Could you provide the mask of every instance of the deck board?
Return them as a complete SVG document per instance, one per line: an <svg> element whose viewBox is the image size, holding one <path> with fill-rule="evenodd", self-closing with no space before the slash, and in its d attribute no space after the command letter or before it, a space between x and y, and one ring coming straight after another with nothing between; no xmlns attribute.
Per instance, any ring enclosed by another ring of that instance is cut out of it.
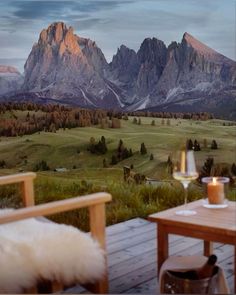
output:
<svg viewBox="0 0 236 295"><path fill-rule="evenodd" d="M156 224L152 223L140 218L136 218L122 223L107 227L106 231L107 237L108 262L109 272L109 279L110 293L133 293L148 294L153 293L158 294L157 269L156 240ZM178 236L174 235L170 235L169 250L170 255L201 255L203 250L203 242L197 239ZM214 243L214 252L218 257L219 264L224 268L228 283L232 293L234 285L234 269L233 260L234 256L233 246ZM76 287L71 289L71 293L88 293Z"/></svg>

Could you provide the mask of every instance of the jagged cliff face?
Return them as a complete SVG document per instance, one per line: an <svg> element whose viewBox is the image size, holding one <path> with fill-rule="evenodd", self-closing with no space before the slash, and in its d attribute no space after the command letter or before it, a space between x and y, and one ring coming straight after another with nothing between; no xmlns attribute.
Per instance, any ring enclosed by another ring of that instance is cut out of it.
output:
<svg viewBox="0 0 236 295"><path fill-rule="evenodd" d="M0 65L0 95L2 95L8 93L13 92L13 93L19 90L23 82L23 78L16 68L9 66Z"/></svg>
<svg viewBox="0 0 236 295"><path fill-rule="evenodd" d="M64 23L54 23L41 32L38 42L34 45L25 65L25 74L24 83L21 90L24 94L29 93L37 97L61 100L63 103L72 104L88 107L115 108L134 110L162 106L166 111L170 105L176 104L196 107L196 112L209 105L219 107L219 102L228 100L236 105L236 63L213 50L202 43L186 32L180 44L173 41L168 47L160 40L153 38L146 38L137 52L122 45L113 57L112 62L108 64L102 52L93 41L75 35L72 28L67 28Z"/></svg>
<svg viewBox="0 0 236 295"><path fill-rule="evenodd" d="M172 42L168 49L163 42L154 38L145 39L136 55L138 62L134 58L136 52L133 52L133 58L129 60L127 72L136 73L136 75L131 74L132 79L132 83L128 80L124 87L132 89L132 98L126 100L133 103L128 109L138 109L177 102L187 99L190 104L190 99L198 99L202 97L214 98L214 95L219 94L226 91L230 97L235 97L235 93L230 90L236 87L236 63L213 50L194 38L190 34L185 33L181 43ZM119 51L110 65L113 72L121 66L116 62ZM117 83L124 81L118 77ZM127 56L123 56L123 60L127 60ZM131 60L135 60L133 67ZM129 52L128 47L125 52Z"/></svg>
<svg viewBox="0 0 236 295"><path fill-rule="evenodd" d="M155 96L160 97L161 101L168 101L178 96L182 93L190 92L195 93L200 92L212 94L221 90L225 87L231 85L236 85L235 74L235 62L232 61L208 47L194 38L185 32L181 44L173 43L168 47L168 56L166 65L157 87Z"/></svg>
<svg viewBox="0 0 236 295"><path fill-rule="evenodd" d="M93 41L75 35L72 28L67 28L65 24L61 23L53 23L48 29L41 32L38 42L34 45L25 65L25 78L23 87L23 91L37 92L41 96L59 99L66 99L73 102L73 100L82 105L94 107L102 107L104 103L109 107L120 107L116 95L104 78L103 73L107 67L107 63L103 54Z"/></svg>
<svg viewBox="0 0 236 295"><path fill-rule="evenodd" d="M167 51L165 44L161 41L155 38L148 38L143 41L140 48L137 53L134 50L130 49L123 45L118 49L117 54L113 56L113 60L109 65L111 76L114 80L114 83L121 87L122 89L126 91L126 103L131 104L135 104L142 100L142 98L148 96L153 90L158 81L161 76L166 63Z"/></svg>
<svg viewBox="0 0 236 295"><path fill-rule="evenodd" d="M151 39L149 38L144 40L137 54L140 62L140 66L139 73L137 79L137 88L138 96L147 96L152 93L152 92L159 80L166 64L167 50L165 44L161 41L155 38Z"/></svg>

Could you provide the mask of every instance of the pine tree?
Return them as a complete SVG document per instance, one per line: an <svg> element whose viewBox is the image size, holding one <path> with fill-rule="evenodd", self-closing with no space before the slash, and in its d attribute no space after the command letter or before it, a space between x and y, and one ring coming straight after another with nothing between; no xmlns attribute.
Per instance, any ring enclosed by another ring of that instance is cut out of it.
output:
<svg viewBox="0 0 236 295"><path fill-rule="evenodd" d="M141 155L143 155L147 154L147 150L144 143L141 143L140 151Z"/></svg>
<svg viewBox="0 0 236 295"><path fill-rule="evenodd" d="M104 157L103 162L103 168L107 168L108 167L106 159Z"/></svg>
<svg viewBox="0 0 236 295"><path fill-rule="evenodd" d="M200 151L201 150L200 145L196 139L194 141L193 150L196 151Z"/></svg>
<svg viewBox="0 0 236 295"><path fill-rule="evenodd" d="M192 150L193 148L193 143L191 139L188 139L186 142L186 146L187 150Z"/></svg>
<svg viewBox="0 0 236 295"><path fill-rule="evenodd" d="M150 161L154 160L154 157L152 153L150 156Z"/></svg>
<svg viewBox="0 0 236 295"><path fill-rule="evenodd" d="M201 177L211 176L209 175L211 175L214 164L214 158L212 157L208 157L204 163L204 164L201 171Z"/></svg>
<svg viewBox="0 0 236 295"><path fill-rule="evenodd" d="M231 173L236 176L236 165L234 162L231 167Z"/></svg>
<svg viewBox="0 0 236 295"><path fill-rule="evenodd" d="M133 152L131 148L129 150L129 157L132 157L133 156Z"/></svg>
<svg viewBox="0 0 236 295"><path fill-rule="evenodd" d="M212 140L211 147L211 149L218 149L218 146L215 140Z"/></svg>

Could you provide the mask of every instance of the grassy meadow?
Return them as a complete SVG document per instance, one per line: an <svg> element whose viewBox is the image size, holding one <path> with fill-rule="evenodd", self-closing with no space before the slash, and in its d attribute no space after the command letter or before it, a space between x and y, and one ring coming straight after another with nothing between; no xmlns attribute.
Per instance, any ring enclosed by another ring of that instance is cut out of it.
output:
<svg viewBox="0 0 236 295"><path fill-rule="evenodd" d="M196 162L199 169L202 167L207 157L214 157L215 164L222 163L230 165L236 161L235 146L235 139L236 131L235 126L227 126L227 122L219 120L200 121L171 119L169 126L161 124L161 118L141 117L141 125L134 124L131 116L128 121L122 120L120 129L102 129L98 126L60 130L55 133L44 132L12 138L0 137L0 160L6 161L6 168L0 169L0 175L15 173L21 171L32 171L37 163L43 160L47 162L51 170L47 171L37 172L36 189L36 196L37 204L98 191L109 191L113 196L113 200L107 211L107 218L108 224L116 223L136 216L145 217L150 213L178 205L183 203L183 190L180 184L172 180L172 176L168 174L166 164L168 156L182 147L187 139L197 140L201 146L202 150L195 153ZM148 177L163 180L163 184L157 187L142 185L126 184L123 180L123 166L133 164L135 172L144 174ZM133 156L107 168L103 168L103 158L110 165L112 155L117 148L120 138L126 147L133 150ZM76 211L53 217L55 220L79 225L87 230L87 215L85 211ZM5 196L1 201L1 206L20 206L19 194L15 186L0 189L1 198ZM105 137L108 149L106 155L99 155L91 154L87 149L91 136L98 142L101 136ZM201 198L203 194L203 189L198 183L190 185L190 200ZM143 141L147 149L147 155L141 155L139 151ZM210 145L214 138L218 145L218 150L211 150ZM235 188L231 188L229 195L230 199L235 199ZM54 172L53 170L60 167L67 168L66 172ZM207 140L208 146L203 148L203 139ZM155 120L155 126L151 126L151 120ZM150 161L150 154L154 155L154 160Z"/></svg>

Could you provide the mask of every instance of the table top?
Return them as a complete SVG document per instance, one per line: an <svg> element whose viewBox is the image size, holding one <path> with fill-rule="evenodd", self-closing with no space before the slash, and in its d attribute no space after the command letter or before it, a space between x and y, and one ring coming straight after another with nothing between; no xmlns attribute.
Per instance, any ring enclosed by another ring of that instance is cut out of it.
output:
<svg viewBox="0 0 236 295"><path fill-rule="evenodd" d="M176 211L184 209L184 205L173 208L150 215L148 218L149 221L160 223L163 225L174 227L183 228L208 232L213 232L216 234L231 236L235 241L236 237L236 202L228 201L228 208L218 209L211 209L203 207L203 200L199 200L187 204L187 209L194 209L197 213L196 215L188 216L175 215Z"/></svg>

